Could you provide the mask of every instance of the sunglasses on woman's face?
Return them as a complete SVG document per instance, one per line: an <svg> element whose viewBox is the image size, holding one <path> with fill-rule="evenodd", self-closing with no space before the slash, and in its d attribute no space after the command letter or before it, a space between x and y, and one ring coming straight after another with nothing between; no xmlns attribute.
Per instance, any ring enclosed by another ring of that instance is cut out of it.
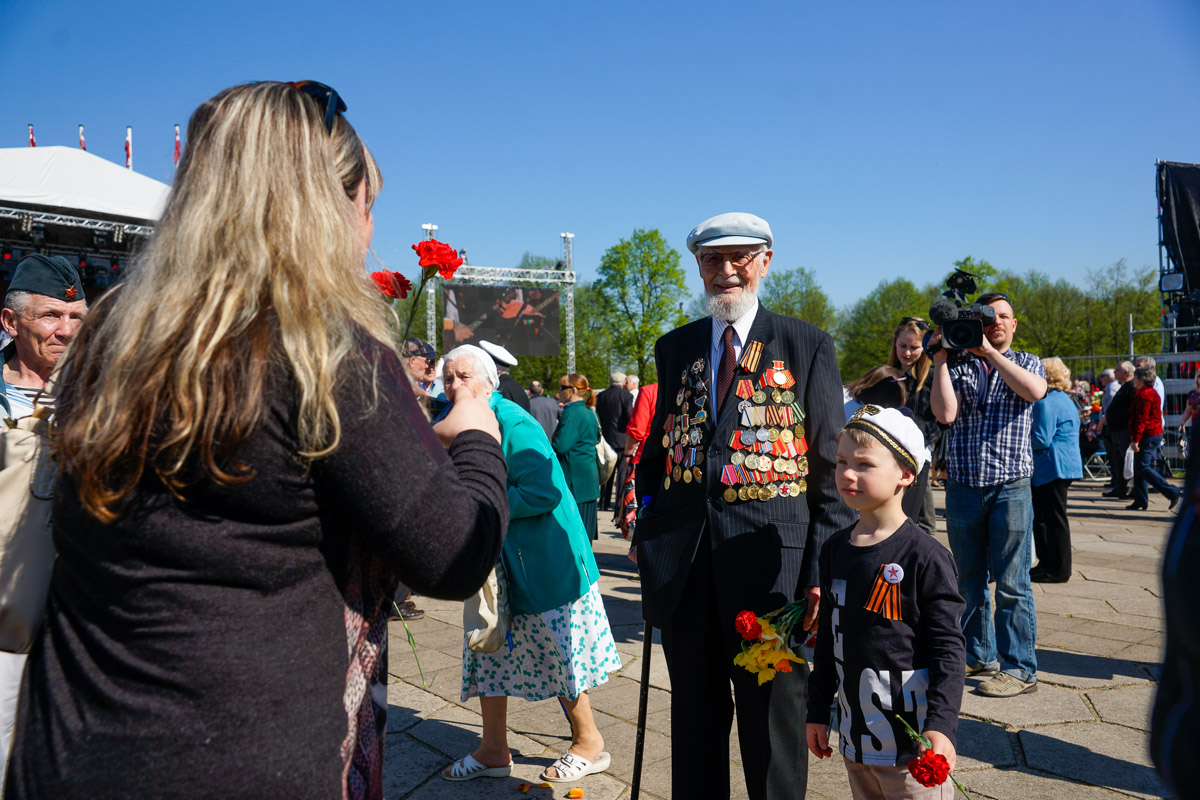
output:
<svg viewBox="0 0 1200 800"><path fill-rule="evenodd" d="M307 81L284 82L288 85L315 98L323 104L324 121L327 130L331 135L336 113L345 113L348 109L336 90L325 84L315 81Z"/></svg>

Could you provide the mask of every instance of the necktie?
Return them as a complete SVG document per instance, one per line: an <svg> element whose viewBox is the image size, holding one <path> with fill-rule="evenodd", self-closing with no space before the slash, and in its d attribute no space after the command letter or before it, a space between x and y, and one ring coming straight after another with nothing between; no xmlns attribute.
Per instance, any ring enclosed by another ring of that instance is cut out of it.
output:
<svg viewBox="0 0 1200 800"><path fill-rule="evenodd" d="M719 415L725 398L731 385L735 369L736 360L733 345L733 338L734 330L731 324L724 329L722 340L722 353L717 372L716 401L716 408Z"/></svg>

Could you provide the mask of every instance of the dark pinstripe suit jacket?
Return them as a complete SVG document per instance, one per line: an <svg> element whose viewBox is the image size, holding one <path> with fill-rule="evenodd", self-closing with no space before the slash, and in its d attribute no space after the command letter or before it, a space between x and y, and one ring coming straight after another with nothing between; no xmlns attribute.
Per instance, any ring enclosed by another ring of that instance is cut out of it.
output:
<svg viewBox="0 0 1200 800"><path fill-rule="evenodd" d="M840 376L831 336L809 323L770 312L760 305L747 340L763 342L763 355L753 375L738 367L719 418L715 418L715 387L710 387L707 421L703 424L704 460L702 480L663 487L668 450L662 445L667 415L673 411L681 373L699 358L709 361L712 331L711 318L701 319L674 330L657 340L655 353L660 389L651 429L636 474L637 496L654 498L635 530L645 620L660 628L672 616L706 524L710 532L718 606L732 628L733 616L744 608L763 614L798 596L803 587L819 585L817 559L822 542L854 520L835 489L833 469L836 457L835 435L845 421ZM734 388L740 378L757 378L778 359L795 377L794 393L804 412L809 470L805 495L729 503L722 498L721 466L730 463L730 436L740 425Z"/></svg>

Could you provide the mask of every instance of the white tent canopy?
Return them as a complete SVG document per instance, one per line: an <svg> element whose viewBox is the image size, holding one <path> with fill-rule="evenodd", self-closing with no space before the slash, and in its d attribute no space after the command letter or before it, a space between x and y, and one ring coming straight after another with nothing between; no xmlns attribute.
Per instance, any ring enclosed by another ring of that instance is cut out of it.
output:
<svg viewBox="0 0 1200 800"><path fill-rule="evenodd" d="M169 190L168 185L76 148L57 146L46 147L0 148L0 205L15 204L44 206L83 216L98 214L153 222L158 220Z"/></svg>

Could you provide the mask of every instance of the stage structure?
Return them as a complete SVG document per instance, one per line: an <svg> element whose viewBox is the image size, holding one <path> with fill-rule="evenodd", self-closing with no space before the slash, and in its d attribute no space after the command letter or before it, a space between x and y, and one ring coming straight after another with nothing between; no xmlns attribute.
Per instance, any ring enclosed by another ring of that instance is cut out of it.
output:
<svg viewBox="0 0 1200 800"><path fill-rule="evenodd" d="M1164 335L1164 352L1200 351L1200 281L1200 165L1176 162L1158 161L1156 165L1156 184L1158 203L1160 276L1159 287L1163 295L1164 317L1174 336Z"/></svg>
<svg viewBox="0 0 1200 800"><path fill-rule="evenodd" d="M561 303L561 325L566 347L566 368L568 372L575 372L576 346L574 323L574 286L576 282L576 274L563 263L563 269L525 269L464 265L459 267L451 282L445 283L439 278L433 279L443 284L443 292L467 287L507 287L529 293L541 293L532 295L534 308L544 307ZM427 289L427 335L430 342L437 342L435 326L437 318L434 294ZM523 294L521 301L525 302L526 298Z"/></svg>
<svg viewBox="0 0 1200 800"><path fill-rule="evenodd" d="M130 171L80 149L61 147L0 149L0 293L5 291L18 261L29 253L61 255L77 261L87 295L93 299L120 278L121 270L137 248L152 232L170 188L165 184Z"/></svg>

